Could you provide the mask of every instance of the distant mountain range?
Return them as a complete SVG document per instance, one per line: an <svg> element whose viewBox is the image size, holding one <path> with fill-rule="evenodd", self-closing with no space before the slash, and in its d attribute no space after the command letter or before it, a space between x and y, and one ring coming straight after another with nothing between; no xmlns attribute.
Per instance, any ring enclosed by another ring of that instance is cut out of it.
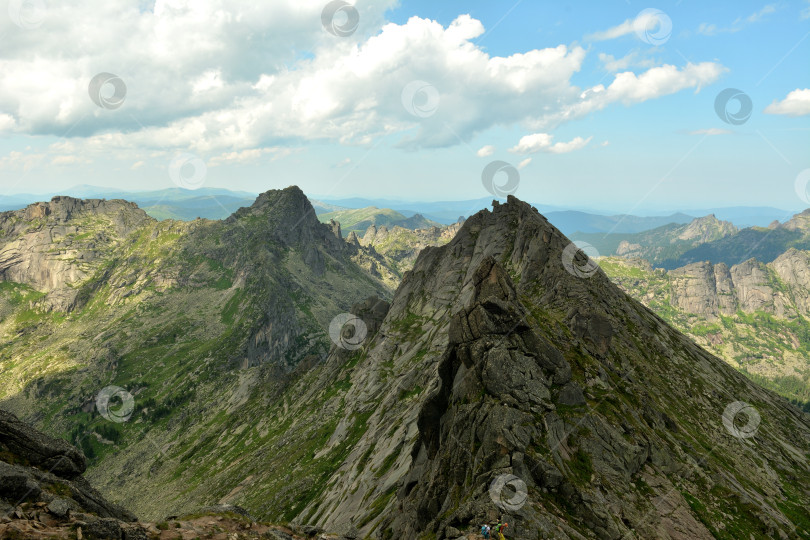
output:
<svg viewBox="0 0 810 540"><path fill-rule="evenodd" d="M80 198L110 199L121 199L134 202L151 216L159 220L172 219L187 221L200 217L210 219L224 219L242 207L250 206L256 198L255 194L218 188L202 188L195 190L176 188L169 188L161 190L136 192L120 191L88 185L79 185L67 190L51 194L17 194L0 198L0 211L15 210L35 202L46 201L57 195L67 195Z"/></svg>
<svg viewBox="0 0 810 540"><path fill-rule="evenodd" d="M639 216L607 212L586 208L575 208L537 203L533 203L534 207L566 235L576 232L607 232L624 233L639 232L672 223L681 224L687 223L696 217L714 214L718 219L732 222L736 227L767 226L774 221L783 221L796 212L770 207L713 207L683 210L646 216ZM489 197L460 201L410 202L386 199L347 198L343 199L315 196L318 202L346 208L361 208L373 206L380 208L390 208L408 216L419 213L432 220L446 224L456 223L459 216L468 217L478 209L490 206L493 198Z"/></svg>
<svg viewBox="0 0 810 540"><path fill-rule="evenodd" d="M34 202L49 200L52 196L61 195L83 198L122 199L134 202L151 216L159 220L168 219L187 221L197 218L224 219L240 208L250 206L258 194L221 188L202 188L195 190L176 188L148 191L129 191L86 185L79 185L53 194L17 194L0 197L0 211L19 209ZM774 221L783 221L792 215L789 211L768 207L736 207L689 210L663 215L641 216L621 214L607 215L594 210L580 208L576 209L546 204L533 205L567 236L574 236L578 233L627 234L639 233L672 224L679 225L690 223L695 217L713 214L719 219L732 222L736 227L767 226ZM428 227L430 222L447 225L457 222L460 217L468 217L481 208L491 206L492 197L458 201L413 202L384 199L349 198L337 199L313 197L311 201L317 215L364 209L366 214L374 213L369 209L376 209L383 214L394 212L403 217L391 217L389 224L381 214L380 221L359 219L353 214L343 214L339 216L344 231L364 232L369 224L384 225L396 224L408 228ZM394 223L417 215L421 216L409 224ZM336 217L328 216L325 221Z"/></svg>
<svg viewBox="0 0 810 540"><path fill-rule="evenodd" d="M742 228L756 226L767 226L776 221L782 222L797 212L769 207L752 207L738 206L736 207L725 207L683 210L683 213L695 216L715 215L720 220L732 222L736 226Z"/></svg>
<svg viewBox="0 0 810 540"><path fill-rule="evenodd" d="M708 261L714 264L721 263L732 266L753 258L764 263L770 263L791 248L802 250L810 250L810 210L805 210L783 223L775 223L768 227L751 227L740 229L730 222L717 219L714 215L698 218L685 225L670 224L650 230L629 234L577 233L572 236L575 240L586 242L594 247L601 256L617 255L627 258L640 258L648 261L654 266L670 270L697 262Z"/></svg>
<svg viewBox="0 0 810 540"><path fill-rule="evenodd" d="M720 220L713 215L692 219L686 224L671 223L649 230L626 234L620 233L578 232L573 235L574 240L586 242L595 248L600 255L616 255L629 258L643 258L655 266L666 267L678 266L678 260L687 253L693 252L699 246L731 236L739 232L739 229L729 222Z"/></svg>

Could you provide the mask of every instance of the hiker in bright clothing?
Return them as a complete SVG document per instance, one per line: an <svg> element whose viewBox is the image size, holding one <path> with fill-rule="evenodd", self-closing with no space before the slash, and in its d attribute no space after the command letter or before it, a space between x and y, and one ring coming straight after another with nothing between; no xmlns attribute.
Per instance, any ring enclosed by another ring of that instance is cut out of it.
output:
<svg viewBox="0 0 810 540"><path fill-rule="evenodd" d="M498 536L497 535L498 540L505 540L505 538L503 534L503 530L507 527L508 527L508 523L500 523L500 522L496 525L495 530Z"/></svg>
<svg viewBox="0 0 810 540"><path fill-rule="evenodd" d="M490 533L491 529L489 525L488 524L484 524L481 528L481 534L484 538L488 540L490 537Z"/></svg>

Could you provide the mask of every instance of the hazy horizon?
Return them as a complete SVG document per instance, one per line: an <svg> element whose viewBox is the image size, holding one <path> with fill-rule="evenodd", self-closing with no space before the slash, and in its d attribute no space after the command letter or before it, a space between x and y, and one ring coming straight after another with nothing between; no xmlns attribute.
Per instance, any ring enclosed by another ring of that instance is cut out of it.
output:
<svg viewBox="0 0 810 540"><path fill-rule="evenodd" d="M809 206L810 158L810 84L804 60L810 51L810 3L798 0L778 3L726 2L697 7L678 3L644 9L636 5L589 5L587 9L523 2L508 6L482 2L358 1L352 8L360 22L344 31L341 17L326 25L321 1L286 1L263 5L239 2L130 2L99 9L86 3L50 5L25 16L0 16L5 45L0 54L3 82L0 94L0 193L53 193L83 183L125 191L207 186L257 193L294 184L319 197L339 199L354 197L431 201L480 199L506 190L535 203L634 214L696 208L755 206L795 209ZM65 20L82 20L82 25L64 25Z"/></svg>
<svg viewBox="0 0 810 540"><path fill-rule="evenodd" d="M659 217L684 213L696 217L702 217L713 211L743 209L766 209L784 213L784 220L810 207L781 208L764 205L711 206L707 205L690 207L656 208L636 209L635 213L627 213L615 208L561 205L540 202L525 199L533 204L541 204L552 209L547 211L575 211L592 214L609 215L633 215L641 217ZM97 193L147 194L167 190L179 190L191 196L197 194L208 197L208 190L224 190L236 196L246 196L255 197L263 192L235 191L222 186L207 186L203 189L190 190L175 185L157 189L124 190L113 187L95 186L87 183L56 192L32 193L19 192L6 196L25 198L40 197L44 200L61 195L83 198L82 194L75 191L91 190ZM435 205L471 202L479 202L488 206L488 201L496 199L503 201L505 199L492 196L469 199L427 200L410 199L402 197L371 197L355 194L340 195L339 197L324 194L310 193L303 190L309 199L316 201L340 203L360 200L368 202L369 206L376 205L381 208L385 208L385 203L395 203L399 205L414 204L413 211L420 211L419 205ZM0 197L0 208L4 198Z"/></svg>

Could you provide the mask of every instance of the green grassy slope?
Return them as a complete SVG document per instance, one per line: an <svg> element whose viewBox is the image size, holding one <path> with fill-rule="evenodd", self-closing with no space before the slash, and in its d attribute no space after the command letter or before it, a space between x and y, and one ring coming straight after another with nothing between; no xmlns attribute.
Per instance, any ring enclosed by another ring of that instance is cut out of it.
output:
<svg viewBox="0 0 810 540"><path fill-rule="evenodd" d="M272 192L254 208L244 209L227 221L152 222L140 227L105 254L94 275L75 285L88 300L69 314L53 311L46 306L47 294L25 285L7 282L0 284L0 404L51 434L70 439L92 459L88 476L114 500L125 503L142 516L160 519L171 509L194 510L185 503L215 502L233 488L231 470L223 470L223 460L238 461L251 455L245 445L267 439L274 428L268 419L279 420L277 396L302 372L324 358L331 344L328 332L330 320L370 294L388 295L386 288L353 263L327 228L314 221L314 213L302 212L303 194L288 191ZM99 415L95 397L108 386L122 387L133 396L134 410L127 422L113 423ZM131 492L116 489L121 477L132 477ZM283 460L312 460L312 455L283 454ZM81 234L94 234L107 228L101 221ZM300 215L312 215L312 223L301 222ZM309 438L311 421L300 436ZM318 458L314 467L330 466ZM119 458L125 471L116 469Z"/></svg>

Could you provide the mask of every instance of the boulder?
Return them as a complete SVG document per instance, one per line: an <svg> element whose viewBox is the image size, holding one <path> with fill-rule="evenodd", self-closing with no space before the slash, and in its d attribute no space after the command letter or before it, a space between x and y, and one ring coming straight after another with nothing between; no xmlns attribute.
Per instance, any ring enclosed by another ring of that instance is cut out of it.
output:
<svg viewBox="0 0 810 540"><path fill-rule="evenodd" d="M123 533L120 522L113 518L104 518L88 522L83 528L85 536L90 540L122 540Z"/></svg>
<svg viewBox="0 0 810 540"><path fill-rule="evenodd" d="M61 518L65 518L68 516L70 509L70 505L67 500L57 497L48 504L47 509L50 513L56 516Z"/></svg>

